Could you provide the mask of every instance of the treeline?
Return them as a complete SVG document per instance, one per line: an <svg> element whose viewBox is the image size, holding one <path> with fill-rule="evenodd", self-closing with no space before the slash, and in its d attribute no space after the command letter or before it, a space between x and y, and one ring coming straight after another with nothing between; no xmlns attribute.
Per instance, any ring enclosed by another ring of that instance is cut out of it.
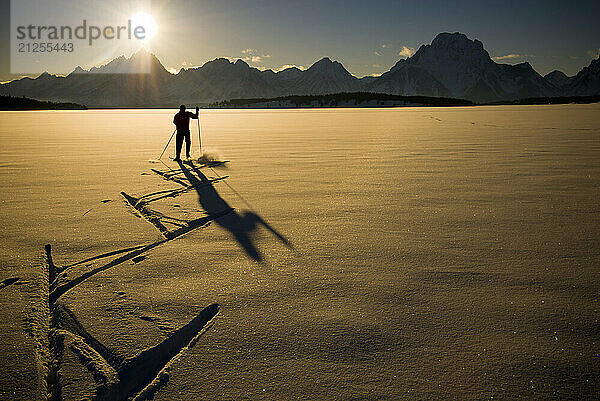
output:
<svg viewBox="0 0 600 401"><path fill-rule="evenodd" d="M572 103L581 104L587 104L596 103L600 102L600 95L594 95L592 96L573 96L551 97L539 97L527 98L511 101L503 101L488 103L486 104L495 105L533 105L556 104L568 104Z"/></svg>
<svg viewBox="0 0 600 401"><path fill-rule="evenodd" d="M385 94L365 92L354 92L350 93L341 93L322 95L293 95L269 98L234 99L212 103L208 107L223 108L227 108L250 107L254 105L265 104L261 107L269 107L269 105L276 107L333 107L342 106L346 107L351 106L361 107L370 106L397 106L409 105L432 106L470 106L474 104L470 101L462 99L435 97L419 96L409 96Z"/></svg>
<svg viewBox="0 0 600 401"><path fill-rule="evenodd" d="M14 97L12 96L0 95L0 110L87 110L86 106L81 105L74 103L61 103L46 101L41 101L24 97Z"/></svg>

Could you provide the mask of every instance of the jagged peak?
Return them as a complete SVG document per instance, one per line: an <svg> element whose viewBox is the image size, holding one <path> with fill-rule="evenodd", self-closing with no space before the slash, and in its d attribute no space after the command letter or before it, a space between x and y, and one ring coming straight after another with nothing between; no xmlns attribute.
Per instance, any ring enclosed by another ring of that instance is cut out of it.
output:
<svg viewBox="0 0 600 401"><path fill-rule="evenodd" d="M310 71L316 71L314 70L322 71L334 69L340 70L347 71L342 64L337 61L333 61L328 57L323 57L312 65L312 66L307 69Z"/></svg>
<svg viewBox="0 0 600 401"><path fill-rule="evenodd" d="M277 72L278 73L294 71L302 72L303 71L299 68L295 66L290 66L292 67L289 67Z"/></svg>
<svg viewBox="0 0 600 401"><path fill-rule="evenodd" d="M141 48L128 58L123 55L117 57L107 63L102 65L99 67L93 67L88 71L76 71L78 72L101 73L136 73L140 72L161 73L169 73L156 56L152 53L143 48Z"/></svg>
<svg viewBox="0 0 600 401"><path fill-rule="evenodd" d="M334 68L341 69L345 70L345 69L342 64L337 61L333 61L328 57L323 57L316 62L311 66L310 66L308 70L316 70L314 69L321 70L330 69Z"/></svg>
<svg viewBox="0 0 600 401"><path fill-rule="evenodd" d="M133 53L131 57L127 60L131 60L142 57L149 57L152 61L160 63L162 66L162 64L158 58L154 53L150 52L144 48L142 46L137 52Z"/></svg>
<svg viewBox="0 0 600 401"><path fill-rule="evenodd" d="M453 63L458 57L468 63L473 64L486 65L494 63L489 54L484 48L482 42L476 39L474 40L469 39L466 35L459 32L451 33L445 32L439 34L435 37L430 45L422 45L419 49L413 56L406 59L407 63L418 65L424 62L429 63L436 59L445 59L445 62Z"/></svg>
<svg viewBox="0 0 600 401"><path fill-rule="evenodd" d="M568 76L563 72L559 70L554 70L544 76L545 78L554 76L558 76L568 78Z"/></svg>
<svg viewBox="0 0 600 401"><path fill-rule="evenodd" d="M544 79L553 85L559 87L563 86L567 84L571 81L573 77L570 77L561 71L557 70L554 70L544 76Z"/></svg>
<svg viewBox="0 0 600 401"><path fill-rule="evenodd" d="M234 64L235 65L239 67L248 67L249 69L249 66L245 61L241 59L237 59Z"/></svg>
<svg viewBox="0 0 600 401"><path fill-rule="evenodd" d="M142 47L131 55L128 59L129 60L131 60L141 57L155 56L153 54L149 52L144 48Z"/></svg>
<svg viewBox="0 0 600 401"><path fill-rule="evenodd" d="M219 57L209 61L204 64L203 67L209 65L232 65L233 63L228 59L223 57Z"/></svg>
<svg viewBox="0 0 600 401"><path fill-rule="evenodd" d="M514 67L516 67L521 68L527 70L534 70L532 66L528 61L520 63L514 65Z"/></svg>
<svg viewBox="0 0 600 401"><path fill-rule="evenodd" d="M444 32L437 35L433 40L431 44L432 47L450 47L467 48L471 48L479 50L484 50L483 43L477 39L472 40L468 38L465 34L458 32L450 33Z"/></svg>
<svg viewBox="0 0 600 401"><path fill-rule="evenodd" d="M328 57L323 57L314 64L331 64L333 63L331 59Z"/></svg>
<svg viewBox="0 0 600 401"><path fill-rule="evenodd" d="M597 58L592 60L589 65L584 67L580 70L576 76L579 76L587 74L600 74L600 56Z"/></svg>
<svg viewBox="0 0 600 401"><path fill-rule="evenodd" d="M395 71L399 69L406 64L406 59L401 59L389 70L391 71Z"/></svg>
<svg viewBox="0 0 600 401"><path fill-rule="evenodd" d="M104 65L107 65L115 62L124 61L128 59L123 55L121 55L117 57L110 61L106 64Z"/></svg>
<svg viewBox="0 0 600 401"><path fill-rule="evenodd" d="M447 40L451 38L459 38L465 40L469 40L467 36L465 36L467 35L457 31L453 33L449 32L441 32L436 35L432 42L432 43L438 41Z"/></svg>
<svg viewBox="0 0 600 401"><path fill-rule="evenodd" d="M300 76L303 72L302 70L294 66L292 66L276 72L275 75L279 77L281 77L285 79L292 79Z"/></svg>
<svg viewBox="0 0 600 401"><path fill-rule="evenodd" d="M74 74L87 73L88 71L84 69L80 66L78 66L68 75Z"/></svg>
<svg viewBox="0 0 600 401"><path fill-rule="evenodd" d="M110 66L114 66L115 65L123 62L127 60L124 55L121 55L117 57L104 64L103 64L98 67L95 66L90 69L90 72L93 72L98 71Z"/></svg>

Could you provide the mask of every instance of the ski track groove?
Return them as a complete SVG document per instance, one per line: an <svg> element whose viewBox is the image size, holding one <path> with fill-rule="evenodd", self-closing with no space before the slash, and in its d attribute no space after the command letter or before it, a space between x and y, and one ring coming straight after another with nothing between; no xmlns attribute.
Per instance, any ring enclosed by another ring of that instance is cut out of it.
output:
<svg viewBox="0 0 600 401"><path fill-rule="evenodd" d="M72 352L92 376L96 386L94 400L118 401L151 399L168 382L172 365L181 355L194 346L199 339L214 323L219 311L219 305L214 303L205 308L186 324L178 329L169 328L167 337L163 341L131 358L124 359L100 342L85 329L73 312L58 300L61 296L94 275L130 260L139 261L144 260L143 254L158 246L184 235L198 228L205 227L213 220L231 213L234 207L193 220L183 220L170 217L148 208L147 203L168 197L173 197L197 187L180 179L169 177L167 173L150 169L164 178L184 186L180 189L155 192L137 198L121 192L127 204L133 208L135 213L152 224L160 231L164 238L152 243L108 252L62 267L54 265L50 245L45 245L45 257L41 276L42 286L34 292L40 293L35 302L41 305L33 310L34 316L25 320L31 324L27 331L35 340L39 374L45 378L45 392L52 401L62 399L61 368L65 352ZM59 283L60 274L78 265L125 253L110 261L90 270L63 284ZM165 318L141 315L137 318L164 326ZM20 278L14 277L0 281L0 289L19 282ZM180 227L169 231L161 221L162 219ZM228 177L224 176L201 183L201 187ZM142 198L165 194L149 201Z"/></svg>
<svg viewBox="0 0 600 401"><path fill-rule="evenodd" d="M3 289L19 281L21 279L18 277L11 277L13 278L8 278L0 282L0 289Z"/></svg>

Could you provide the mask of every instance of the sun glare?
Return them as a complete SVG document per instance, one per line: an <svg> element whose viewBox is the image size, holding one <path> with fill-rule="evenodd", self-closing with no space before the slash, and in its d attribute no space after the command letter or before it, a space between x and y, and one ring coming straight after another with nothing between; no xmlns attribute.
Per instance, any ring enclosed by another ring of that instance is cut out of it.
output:
<svg viewBox="0 0 600 401"><path fill-rule="evenodd" d="M146 36L144 41L147 41L153 38L156 33L158 28L156 23L152 15L143 12L139 12L132 15L131 17L132 27L141 26L145 29Z"/></svg>

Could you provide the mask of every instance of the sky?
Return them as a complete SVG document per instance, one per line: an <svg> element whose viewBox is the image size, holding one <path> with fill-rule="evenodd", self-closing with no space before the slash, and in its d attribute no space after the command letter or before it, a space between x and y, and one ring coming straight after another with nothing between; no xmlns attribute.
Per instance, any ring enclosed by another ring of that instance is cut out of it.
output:
<svg viewBox="0 0 600 401"><path fill-rule="evenodd" d="M462 32L472 39L479 39L496 62L514 64L527 61L542 75L558 69L572 76L597 57L600 50L600 25L597 21L600 10L600 1L500 1L334 0L306 1L265 0L149 0L143 7L154 19L158 28L153 38L126 48L113 46L109 51L91 47L84 52L63 54L47 67L66 74L79 65L87 69L106 63L122 53L128 56L142 45L155 54L170 71L197 66L219 57L240 58L257 68L279 70L292 65L305 68L325 56L340 62L355 76L377 75L387 71L400 59L412 55L422 44L429 44L439 32ZM2 55L0 67L0 80L5 81L17 76L10 74L10 40L15 27L10 27L10 1L0 0L0 51ZM116 10L127 17L135 10L135 2L119 1L115 7L104 7L112 12ZM59 7L61 15L70 15L76 19L91 12L81 7ZM37 18L51 18L51 13L38 13ZM103 1L89 2L99 9ZM29 0L14 0L23 4ZM84 4L74 0L70 4Z"/></svg>

